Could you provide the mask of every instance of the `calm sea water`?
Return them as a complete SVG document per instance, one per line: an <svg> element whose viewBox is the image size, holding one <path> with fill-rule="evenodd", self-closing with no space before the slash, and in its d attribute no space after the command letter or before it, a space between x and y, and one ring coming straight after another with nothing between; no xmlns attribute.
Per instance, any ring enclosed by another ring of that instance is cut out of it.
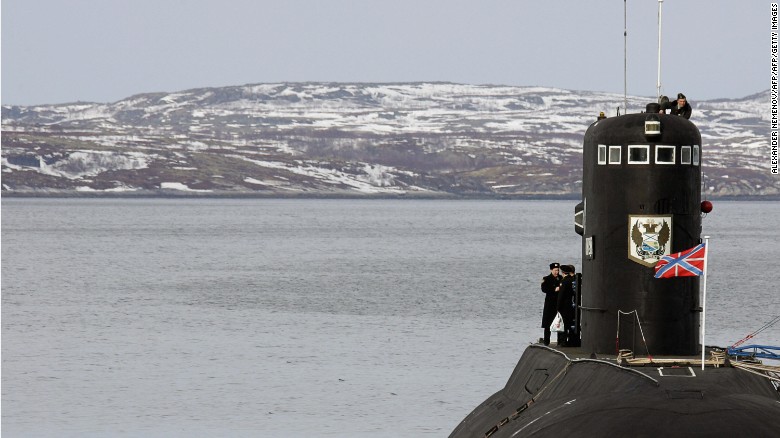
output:
<svg viewBox="0 0 780 438"><path fill-rule="evenodd" d="M446 436L468 412L504 384L525 347L540 336L541 295L538 284L550 261L579 264L580 240L573 230L573 201L282 200L210 200L6 199L2 200L2 433L6 437L117 436L290 436ZM727 346L780 314L775 267L779 254L776 232L780 203L716 202L714 211L704 221L704 233L712 235L708 287L707 344ZM758 342L780 346L780 328L759 334Z"/></svg>

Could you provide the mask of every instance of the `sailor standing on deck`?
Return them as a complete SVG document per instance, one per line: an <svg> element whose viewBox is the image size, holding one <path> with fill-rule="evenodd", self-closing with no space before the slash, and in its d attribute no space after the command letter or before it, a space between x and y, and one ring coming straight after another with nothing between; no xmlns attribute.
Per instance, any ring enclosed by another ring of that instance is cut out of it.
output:
<svg viewBox="0 0 780 438"><path fill-rule="evenodd" d="M557 313L557 303L558 299L557 295L560 290L561 282L563 278L559 273L560 267L560 263L552 263L549 265L551 274L542 278L541 290L545 293L545 297L542 321L542 328L544 328L544 345L549 345L551 332L550 327Z"/></svg>
<svg viewBox="0 0 780 438"><path fill-rule="evenodd" d="M575 267L572 265L563 265L560 270L564 273L557 299L557 311L560 313L564 323L565 331L558 333L557 343L559 347L576 346L576 341L574 331L575 308L574 305L574 288L573 284L575 279Z"/></svg>

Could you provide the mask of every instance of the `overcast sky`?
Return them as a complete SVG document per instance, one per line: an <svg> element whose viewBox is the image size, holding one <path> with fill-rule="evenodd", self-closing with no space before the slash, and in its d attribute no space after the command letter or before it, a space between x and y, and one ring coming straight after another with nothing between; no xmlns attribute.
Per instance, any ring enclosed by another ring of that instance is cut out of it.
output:
<svg viewBox="0 0 780 438"><path fill-rule="evenodd" d="M2 0L2 103L25 105L81 101L112 102L140 93L283 81L388 82L427 81L535 86L623 93L623 56L624 0L78 0ZM662 94L685 93L689 99L739 98L770 88L770 1L664 0L663 5ZM657 74L657 0L628 0L628 91L630 95L655 96Z"/></svg>

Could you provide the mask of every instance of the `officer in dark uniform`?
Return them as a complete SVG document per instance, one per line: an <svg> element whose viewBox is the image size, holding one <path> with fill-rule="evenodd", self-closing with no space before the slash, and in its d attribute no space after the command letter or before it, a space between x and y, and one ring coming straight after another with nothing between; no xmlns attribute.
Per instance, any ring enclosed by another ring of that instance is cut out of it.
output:
<svg viewBox="0 0 780 438"><path fill-rule="evenodd" d="M677 99L677 103L672 105L671 109L670 114L675 115L681 116L687 119L689 119L692 113L692 109L690 105L687 101L686 96L682 93L678 93Z"/></svg>
<svg viewBox="0 0 780 438"><path fill-rule="evenodd" d="M563 278L560 274L560 263L552 263L549 265L551 274L542 278L541 289L545 294L542 322L541 327L544 328L544 345L549 345L551 332L550 327L557 313L557 295L560 289L561 282Z"/></svg>
<svg viewBox="0 0 780 438"><path fill-rule="evenodd" d="M560 312L564 323L565 331L558 333L558 346L564 347L569 346L575 346L576 343L574 326L575 322L574 292L575 268L573 265L563 265L560 270L564 273L557 299L557 311Z"/></svg>
<svg viewBox="0 0 780 438"><path fill-rule="evenodd" d="M666 114L666 110L671 109L671 108L673 104L669 99L667 96L663 95L658 98L658 102L660 106L659 114Z"/></svg>

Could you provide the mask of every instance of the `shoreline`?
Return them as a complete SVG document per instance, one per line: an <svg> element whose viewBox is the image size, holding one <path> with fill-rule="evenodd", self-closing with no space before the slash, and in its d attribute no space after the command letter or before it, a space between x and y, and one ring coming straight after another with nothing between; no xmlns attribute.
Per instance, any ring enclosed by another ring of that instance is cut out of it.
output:
<svg viewBox="0 0 780 438"><path fill-rule="evenodd" d="M378 194L336 193L310 193L290 194L268 193L192 192L158 191L114 192L107 193L95 192L69 192L0 192L0 198L60 198L65 199L74 198L143 199L157 198L166 199L321 199L364 199L368 200L387 199L440 200L564 200L579 201L583 198L577 194L463 194L441 193L401 193L397 194L387 193ZM727 195L703 197L702 200L732 201L775 201L780 200L780 195Z"/></svg>

